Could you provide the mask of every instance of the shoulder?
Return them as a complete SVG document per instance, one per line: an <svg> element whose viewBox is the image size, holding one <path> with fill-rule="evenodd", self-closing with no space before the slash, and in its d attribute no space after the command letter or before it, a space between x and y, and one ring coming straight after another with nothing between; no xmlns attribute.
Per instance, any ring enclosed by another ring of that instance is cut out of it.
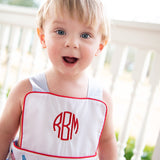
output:
<svg viewBox="0 0 160 160"><path fill-rule="evenodd" d="M23 101L26 94L26 93L31 91L32 89L32 87L29 81L29 79L24 79L26 80L23 80L16 85L15 86L10 92L6 103L4 108L3 113L0 118L0 121L1 129L4 130L5 133L10 133L10 136L13 138L16 133L19 126L19 124L22 112Z"/></svg>
<svg viewBox="0 0 160 160"><path fill-rule="evenodd" d="M9 99L16 101L14 102L20 103L21 106L23 102L23 100L25 96L28 92L32 91L32 86L29 80L30 79L25 79L21 81L16 84L12 89L9 95L8 99L11 100Z"/></svg>
<svg viewBox="0 0 160 160"><path fill-rule="evenodd" d="M103 90L103 100L107 105L108 107L112 107L113 105L113 103L111 95L104 89Z"/></svg>
<svg viewBox="0 0 160 160"><path fill-rule="evenodd" d="M109 115L111 115L113 111L113 101L111 96L104 88L103 90L103 100L107 106L107 111Z"/></svg>

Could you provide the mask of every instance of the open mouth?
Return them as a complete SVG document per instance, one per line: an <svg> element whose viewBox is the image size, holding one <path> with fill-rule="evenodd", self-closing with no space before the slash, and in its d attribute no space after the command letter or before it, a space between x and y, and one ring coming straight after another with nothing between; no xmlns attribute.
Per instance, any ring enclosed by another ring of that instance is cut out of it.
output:
<svg viewBox="0 0 160 160"><path fill-rule="evenodd" d="M73 64L77 62L78 60L78 58L73 57L69 57L65 56L64 58L63 56L63 60L67 63Z"/></svg>

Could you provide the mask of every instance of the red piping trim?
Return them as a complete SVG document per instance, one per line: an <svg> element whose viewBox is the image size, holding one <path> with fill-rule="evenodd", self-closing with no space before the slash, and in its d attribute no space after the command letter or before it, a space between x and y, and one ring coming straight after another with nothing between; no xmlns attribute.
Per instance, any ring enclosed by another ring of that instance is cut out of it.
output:
<svg viewBox="0 0 160 160"><path fill-rule="evenodd" d="M60 97L67 98L75 99L94 100L100 102L104 104L106 108L106 110L103 126L100 134L99 141L97 147L97 149L95 153L96 154L92 156L82 157L78 157L81 158L86 158L95 157L97 154L98 149L101 135L102 135L102 133L105 123L107 115L108 108L106 104L106 103L101 100L96 99L87 97L79 98L81 97L73 97L60 95L49 92L42 92L33 91L29 92L25 95L23 104L22 119L21 135L20 146L20 148L16 146L15 147L20 149L26 151L34 153L38 153L36 152L31 151L23 149L22 148L23 131L23 127L24 115L25 105L26 99L29 94L37 93L44 94L48 94ZM69 158L78 159L77 157L59 157L62 158ZM54 156L52 157L57 157L57 158L60 156ZM46 154L42 154L40 155L44 155Z"/></svg>
<svg viewBox="0 0 160 160"><path fill-rule="evenodd" d="M36 91L33 91L29 92L25 95L24 100L25 100L28 95L33 93L37 93L48 94L56 96L65 98L78 99L85 99L94 100L104 103L106 107L107 107L106 103L101 100L88 97L76 97L66 96L55 94L51 92L40 92Z"/></svg>
<svg viewBox="0 0 160 160"><path fill-rule="evenodd" d="M96 151L97 149L96 154L97 154L98 149L100 141L100 140L104 126L106 121L107 113L108 109L106 104L103 102L104 103L106 107L106 111L104 120L102 129L100 134L99 141L97 147L97 148Z"/></svg>
<svg viewBox="0 0 160 160"><path fill-rule="evenodd" d="M35 154L37 154L43 156L51 157L58 158L71 159L77 159L90 158L98 156L97 155L97 151L95 154L95 155L80 157L70 157L62 156L50 155L37 152L28 150L26 149L21 148L17 146L16 145L15 143L17 142L14 142L14 147L19 150L32 153Z"/></svg>

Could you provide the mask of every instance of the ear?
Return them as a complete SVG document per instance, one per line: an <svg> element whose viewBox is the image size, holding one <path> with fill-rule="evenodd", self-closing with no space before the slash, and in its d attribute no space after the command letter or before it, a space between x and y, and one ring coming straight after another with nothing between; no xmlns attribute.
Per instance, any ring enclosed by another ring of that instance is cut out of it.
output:
<svg viewBox="0 0 160 160"><path fill-rule="evenodd" d="M100 42L99 47L95 55L95 56L99 56L98 55L103 49L107 44L107 41L101 43Z"/></svg>
<svg viewBox="0 0 160 160"><path fill-rule="evenodd" d="M46 48L45 40L45 36L43 32L40 28L37 28L37 33L43 48Z"/></svg>

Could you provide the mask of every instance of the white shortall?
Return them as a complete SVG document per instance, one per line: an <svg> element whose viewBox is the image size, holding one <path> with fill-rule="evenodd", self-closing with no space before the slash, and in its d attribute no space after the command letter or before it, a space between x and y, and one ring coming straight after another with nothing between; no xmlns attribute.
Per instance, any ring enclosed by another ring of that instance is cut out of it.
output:
<svg viewBox="0 0 160 160"><path fill-rule="evenodd" d="M107 108L106 104L102 100L102 95L103 93L101 88L97 87L96 88L97 84L91 79L88 84L88 94L87 98L65 97L67 96L58 95L49 92L46 80L45 73L29 78L33 88L33 91L26 94L24 101L22 116L21 138L20 142L20 146L17 145L17 141L14 141L11 146L11 150L8 159L11 160L68 160L75 159L96 160L98 147L101 135L104 125L107 113Z"/></svg>

